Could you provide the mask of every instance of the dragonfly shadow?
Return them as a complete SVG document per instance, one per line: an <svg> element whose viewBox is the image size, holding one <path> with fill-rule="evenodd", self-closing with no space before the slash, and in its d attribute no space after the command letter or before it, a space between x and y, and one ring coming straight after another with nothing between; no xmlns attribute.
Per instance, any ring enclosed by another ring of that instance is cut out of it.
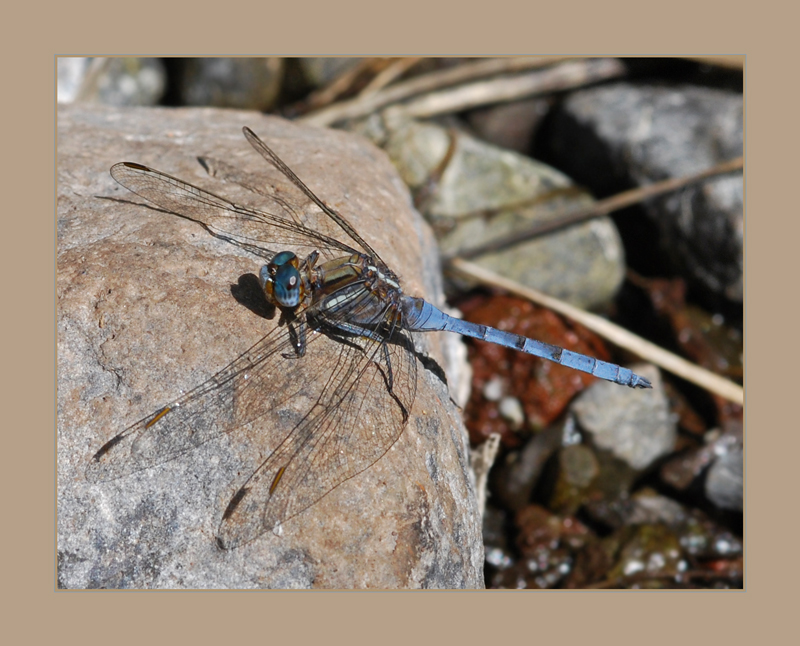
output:
<svg viewBox="0 0 800 646"><path fill-rule="evenodd" d="M171 211L148 203L144 203L136 200L112 196L100 195L94 195L92 198L127 205L132 205L150 209L150 210L171 215L177 215ZM178 215L178 217L184 217L184 219L191 219L184 216Z"/></svg>
<svg viewBox="0 0 800 646"><path fill-rule="evenodd" d="M414 353L417 358L425 369L431 373L446 387L449 385L444 371L437 361L428 355L424 355L415 349Z"/></svg>
<svg viewBox="0 0 800 646"><path fill-rule="evenodd" d="M432 374L447 388L448 383L444 369L439 364L433 357L417 349L410 335L407 333L393 335L391 338L387 339L387 343L398 346L403 348L415 357L420 363L424 369Z"/></svg>
<svg viewBox="0 0 800 646"><path fill-rule="evenodd" d="M258 279L254 274L248 273L239 277L237 284L231 284L230 289L231 293L235 300L258 316L270 320L274 318L277 312L277 308L268 302L262 290Z"/></svg>

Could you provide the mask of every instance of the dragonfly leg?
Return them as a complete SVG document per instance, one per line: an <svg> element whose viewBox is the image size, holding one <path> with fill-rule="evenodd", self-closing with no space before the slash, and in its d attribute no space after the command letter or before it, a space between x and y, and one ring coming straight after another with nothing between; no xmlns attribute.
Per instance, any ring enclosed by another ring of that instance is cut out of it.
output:
<svg viewBox="0 0 800 646"><path fill-rule="evenodd" d="M302 318L295 321L286 321L289 330L289 334L295 353L282 353L282 356L287 359L300 358L305 355L306 347L306 329L305 320Z"/></svg>
<svg viewBox="0 0 800 646"><path fill-rule="evenodd" d="M386 342L381 342L381 349L384 356L385 365L387 366L387 376L386 374L387 387L390 392L393 392L394 378L391 361L389 353L388 346Z"/></svg>

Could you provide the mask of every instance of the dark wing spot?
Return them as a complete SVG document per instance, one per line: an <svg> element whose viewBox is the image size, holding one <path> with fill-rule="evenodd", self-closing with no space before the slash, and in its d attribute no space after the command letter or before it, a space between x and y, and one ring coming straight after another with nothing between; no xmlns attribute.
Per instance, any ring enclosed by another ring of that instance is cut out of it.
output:
<svg viewBox="0 0 800 646"><path fill-rule="evenodd" d="M249 491L249 488L243 486L233 497L229 503L223 515L223 520L227 520L234 512L244 497Z"/></svg>
<svg viewBox="0 0 800 646"><path fill-rule="evenodd" d="M123 435L121 434L116 436L110 440L99 449L92 459L95 462L97 462L117 444L123 439Z"/></svg>

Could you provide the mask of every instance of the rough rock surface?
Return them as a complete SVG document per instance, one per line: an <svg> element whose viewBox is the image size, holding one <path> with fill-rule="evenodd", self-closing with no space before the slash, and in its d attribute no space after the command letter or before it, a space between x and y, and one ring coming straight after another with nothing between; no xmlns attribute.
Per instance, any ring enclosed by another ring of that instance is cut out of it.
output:
<svg viewBox="0 0 800 646"><path fill-rule="evenodd" d="M692 86L669 87L617 83L573 93L564 103L562 112L554 121L552 140L558 157L576 178L591 178L593 185L613 184L615 179L643 186L665 179L690 175L743 155L744 104L742 93ZM736 302L742 302L744 266L744 184L742 173L730 173L646 202L645 211L658 228L662 245L683 275L709 290ZM575 149L583 151L580 156L573 155Z"/></svg>
<svg viewBox="0 0 800 646"><path fill-rule="evenodd" d="M282 524L281 535L270 532L234 550L220 550L214 539L221 515L234 492L262 461L270 447L270 430L283 421L279 413L209 442L169 462L108 482L88 483L84 471L92 455L115 434L211 377L275 326L242 297L264 260L210 235L197 224L160 211L114 183L107 169L122 160L141 162L235 200L254 200L239 188L210 178L195 157L207 154L227 161L257 176L270 170L240 134L245 124L259 134L321 198L344 214L403 280L405 292L437 299L435 254L428 229L410 207L408 195L384 154L354 135L300 127L255 113L204 109L118 109L72 106L58 109L58 578L60 587L189 588L342 588L483 587L481 530L463 425L436 365L418 362L416 399L401 439L372 467L342 484L306 511ZM446 335L428 335L416 340L417 347L445 368Z"/></svg>

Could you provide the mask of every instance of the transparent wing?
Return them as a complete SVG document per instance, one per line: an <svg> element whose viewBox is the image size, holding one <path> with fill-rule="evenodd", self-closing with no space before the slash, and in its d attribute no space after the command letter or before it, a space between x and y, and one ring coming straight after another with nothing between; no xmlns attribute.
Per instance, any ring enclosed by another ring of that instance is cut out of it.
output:
<svg viewBox="0 0 800 646"><path fill-rule="evenodd" d="M416 361L410 334L400 329L362 336L335 329L338 321L316 313L326 332L312 331L307 336L305 356L297 356L287 326L278 327L221 371L183 397L144 418L107 442L93 457L86 470L87 479L94 482L119 478L173 459L218 436L250 424L248 433L269 434L272 452L229 503L219 529L219 543L227 549L251 540L309 507L338 485L373 465L402 434L416 394ZM365 320L359 312L371 298L355 299L350 310L338 310L345 320ZM375 314L374 321L382 321L386 310Z"/></svg>
<svg viewBox="0 0 800 646"><path fill-rule="evenodd" d="M262 157L282 174L327 216L341 228L351 239L374 259L382 261L377 253L356 231L342 215L319 199L291 169L248 127L243 127L243 133L250 144Z"/></svg>
<svg viewBox="0 0 800 646"><path fill-rule="evenodd" d="M157 170L134 162L120 162L111 167L110 172L113 178L124 187L152 203L174 214L201 224L214 236L232 243L262 257L271 259L276 252L275 245L281 250L290 248L306 256L314 250L330 250L336 255L356 253L353 248L335 239L318 232L298 222L294 213L287 209L286 203L276 199L271 200L272 212L238 204ZM270 200L270 196L262 194L265 199Z"/></svg>
<svg viewBox="0 0 800 646"><path fill-rule="evenodd" d="M86 478L93 482L111 480L172 460L214 438L252 422L299 396L305 385L301 380L311 376L302 372L303 361L284 357L294 352L292 339L286 326L276 328L231 363L205 382L178 399L132 425L107 442L92 458L86 470ZM313 358L316 344L325 336L313 334L308 340L306 353Z"/></svg>
<svg viewBox="0 0 800 646"><path fill-rule="evenodd" d="M289 218L301 226L305 225L305 218L304 211L297 202L289 197L286 190L280 185L273 185L267 182L263 174L256 174L245 171L223 160L208 155L197 158L210 176L228 183L235 183L253 193L261 196L268 202L276 202Z"/></svg>
<svg viewBox="0 0 800 646"><path fill-rule="evenodd" d="M397 330L391 342L384 343L365 337L354 337L341 345L341 352L332 368L331 377L316 403L294 429L238 491L225 511L218 532L218 543L227 550L250 541L311 506L341 483L367 469L386 453L402 433L412 407L416 391L416 363L408 333Z"/></svg>
<svg viewBox="0 0 800 646"><path fill-rule="evenodd" d="M331 311L320 311L321 305L311 307L306 314L316 329L307 335L305 356L296 356L293 340L299 337L285 325L275 329L236 360L200 386L112 438L94 455L85 473L91 482L113 479L166 462L222 434L244 427L268 436L271 453L229 503L219 529L219 544L229 548L246 542L309 507L335 487L374 464L402 434L416 394L416 362L411 334L399 329L387 330L391 303L383 304L365 288L357 298L330 299ZM268 245L309 253L314 250L339 256L355 254L357 250L304 224L310 220L296 206L299 202L262 190L250 176L222 167L229 178L262 195L275 211L261 210L235 203L149 167L125 161L112 167L111 174L121 185L167 211L203 225L211 234L270 259L275 252ZM323 203L251 130L245 128L245 135L256 150L380 266L380 258L341 215Z"/></svg>

